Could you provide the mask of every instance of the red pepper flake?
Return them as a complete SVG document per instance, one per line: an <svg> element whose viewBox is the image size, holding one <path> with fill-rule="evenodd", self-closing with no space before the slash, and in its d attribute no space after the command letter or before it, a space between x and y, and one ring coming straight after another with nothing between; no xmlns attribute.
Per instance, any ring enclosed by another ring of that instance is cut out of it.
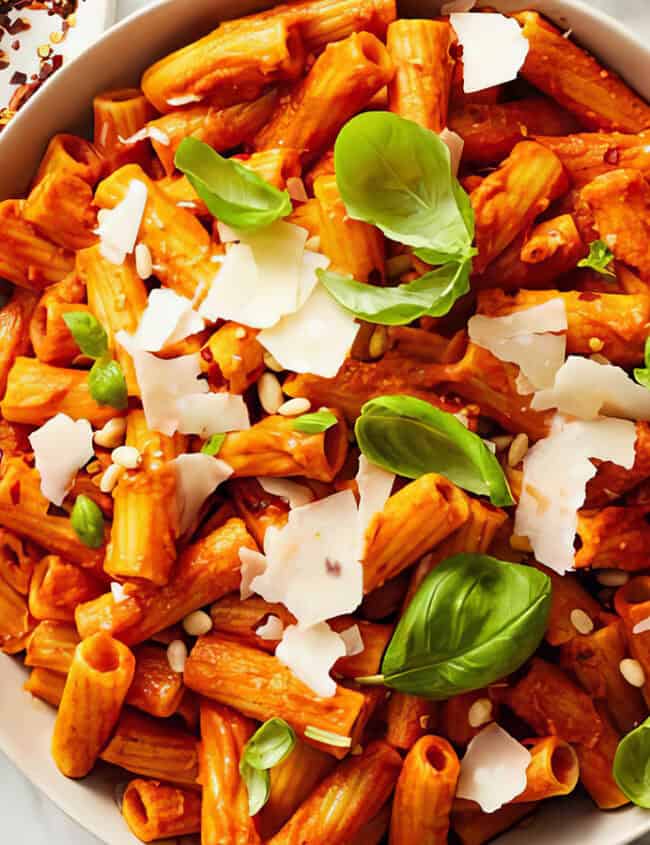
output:
<svg viewBox="0 0 650 845"><path fill-rule="evenodd" d="M15 71L10 80L10 85L21 85L26 84L27 80L27 75L24 73L19 71Z"/></svg>
<svg viewBox="0 0 650 845"><path fill-rule="evenodd" d="M337 561L332 561L328 556L325 560L325 568L327 573L335 577L340 577L342 573L342 568L341 563Z"/></svg>
<svg viewBox="0 0 650 845"><path fill-rule="evenodd" d="M605 163L613 166L617 166L620 162L620 150L616 147L612 147L607 150L604 155L604 159Z"/></svg>

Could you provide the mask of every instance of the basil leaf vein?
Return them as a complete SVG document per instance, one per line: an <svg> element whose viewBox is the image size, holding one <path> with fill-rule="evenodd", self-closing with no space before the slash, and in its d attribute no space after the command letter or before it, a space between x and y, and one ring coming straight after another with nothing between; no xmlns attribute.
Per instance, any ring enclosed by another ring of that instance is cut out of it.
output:
<svg viewBox="0 0 650 845"><path fill-rule="evenodd" d="M617 748L612 769L614 778L618 786L628 799L642 808L650 809L650 717L620 740Z"/></svg>
<svg viewBox="0 0 650 845"><path fill-rule="evenodd" d="M240 231L251 231L267 226L292 212L292 204L289 194L276 188L234 159L221 156L210 146L189 136L180 143L175 156L175 165L186 176L213 216L222 222Z"/></svg>

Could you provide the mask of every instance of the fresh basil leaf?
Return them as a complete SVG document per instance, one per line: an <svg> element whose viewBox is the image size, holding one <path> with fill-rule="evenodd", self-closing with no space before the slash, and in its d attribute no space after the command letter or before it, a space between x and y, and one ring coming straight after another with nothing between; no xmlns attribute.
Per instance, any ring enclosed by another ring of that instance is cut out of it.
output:
<svg viewBox="0 0 650 845"><path fill-rule="evenodd" d="M645 346L645 352L644 356L645 360L645 368L634 368L634 379L642 386L650 390L650 336L646 339Z"/></svg>
<svg viewBox="0 0 650 845"><path fill-rule="evenodd" d="M504 562L482 554L459 554L445 561L427 576L397 626L382 662L383 684L399 691L436 700L441 700L484 687L515 671L534 653L544 636L551 603L551 583L549 577L535 568Z"/></svg>
<svg viewBox="0 0 650 845"><path fill-rule="evenodd" d="M596 240L589 245L589 255L585 258L579 261L577 266L583 268L590 268L602 275L611 278L616 278L616 274L611 270L610 266L615 256L604 241L600 240Z"/></svg>
<svg viewBox="0 0 650 845"><path fill-rule="evenodd" d="M104 542L104 520L102 512L96 503L86 495L79 495L76 499L71 515L71 523L74 530L81 542L90 548L96 549L102 546Z"/></svg>
<svg viewBox="0 0 650 845"><path fill-rule="evenodd" d="M650 717L620 740L615 756L612 771L617 785L627 798L635 804L646 809L650 809Z"/></svg>
<svg viewBox="0 0 650 845"><path fill-rule="evenodd" d="M118 362L107 358L99 358L92 367L89 374L89 387L92 398L100 405L107 405L119 410L126 409L128 402L128 392L124 374Z"/></svg>
<svg viewBox="0 0 650 845"><path fill-rule="evenodd" d="M201 449L201 453L213 456L217 456L226 438L226 433L218 433L211 436L208 441L206 441Z"/></svg>
<svg viewBox="0 0 650 845"><path fill-rule="evenodd" d="M283 719L275 717L265 722L253 735L245 745L242 755L242 759L248 765L255 769L262 770L269 769L281 763L292 751L296 742L296 736L293 730Z"/></svg>
<svg viewBox="0 0 650 845"><path fill-rule="evenodd" d="M106 355L108 351L108 338L106 332L98 320L91 313L80 311L74 311L63 314L63 319L80 349L83 354L91 358L97 359Z"/></svg>
<svg viewBox="0 0 650 845"><path fill-rule="evenodd" d="M504 473L497 459L480 437L470 431L452 414L439 410L426 401L403 395L378 397L365 404L355 426L355 434L360 450L372 462L403 477L415 479L432 472L443 475L463 489L481 495L489 496L493 505L506 506L514 504Z"/></svg>
<svg viewBox="0 0 650 845"><path fill-rule="evenodd" d="M292 212L292 204L289 194L276 188L234 159L226 159L208 145L192 137L187 137L180 143L175 156L175 165L188 179L215 218L237 230L246 231L254 230L267 226Z"/></svg>
<svg viewBox="0 0 650 845"><path fill-rule="evenodd" d="M303 433L314 434L322 433L338 423L338 418L330 411L319 411L313 413L305 414L298 417L294 420L294 429Z"/></svg>
<svg viewBox="0 0 650 845"><path fill-rule="evenodd" d="M403 244L435 251L439 259L437 263L445 263L449 260L461 261L466 257L473 238L473 213L467 196L451 172L449 149L437 134L389 112L366 112L355 117L346 124L340 132L335 145L335 167L338 186L349 216L378 226L386 236Z"/></svg>
<svg viewBox="0 0 650 845"><path fill-rule="evenodd" d="M242 760L240 764L240 773L248 791L249 815L254 816L264 807L268 800L270 792L270 778L269 771L265 769L262 770L254 768Z"/></svg>

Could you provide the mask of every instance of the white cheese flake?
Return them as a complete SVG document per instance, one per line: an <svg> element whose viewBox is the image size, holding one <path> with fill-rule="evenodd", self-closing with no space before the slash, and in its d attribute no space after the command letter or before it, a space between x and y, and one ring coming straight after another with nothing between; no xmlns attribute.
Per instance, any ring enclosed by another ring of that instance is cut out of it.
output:
<svg viewBox="0 0 650 845"><path fill-rule="evenodd" d="M147 186L140 180L131 180L124 199L111 210L104 209L99 225L96 231L100 241L100 252L107 261L117 265L123 264L127 255L134 251L147 202L148 196Z"/></svg>
<svg viewBox="0 0 650 845"><path fill-rule="evenodd" d="M495 723L491 723L472 739L461 762L459 779L456 793L457 797L477 802L485 813L492 813L518 796L526 789L527 783L526 771L533 757L526 748Z"/></svg>
<svg viewBox="0 0 650 845"><path fill-rule="evenodd" d="M267 477L258 477L258 482L265 491L271 495L280 497L287 501L291 509L303 506L312 502L315 497L309 487L287 479Z"/></svg>
<svg viewBox="0 0 650 845"><path fill-rule="evenodd" d="M111 582L110 586L113 599L116 604L120 603L128 599L129 595L126 593L124 585L118 582Z"/></svg>
<svg viewBox="0 0 650 845"><path fill-rule="evenodd" d="M463 49L464 81L464 92L469 93L476 92L514 80L524 63L529 51L529 44L516 20L497 13L479 14L471 13L451 13L450 22Z"/></svg>
<svg viewBox="0 0 650 845"><path fill-rule="evenodd" d="M628 470L634 465L635 454L636 428L632 421L607 419L587 422L568 422L556 416L550 435L530 448L523 461L522 489L516 513L514 535L527 537L538 561L562 575L574 567L574 542L577 529L578 511L585 502L587 482L596 475L597 469L590 459L610 461Z"/></svg>
<svg viewBox="0 0 650 845"><path fill-rule="evenodd" d="M167 100L167 105L174 107L180 107L191 104L201 102L203 98L201 96L194 94L188 94L171 98Z"/></svg>
<svg viewBox="0 0 650 845"><path fill-rule="evenodd" d="M634 625L632 632L635 635L641 634L650 631L650 617L642 620Z"/></svg>
<svg viewBox="0 0 650 845"><path fill-rule="evenodd" d="M241 395L225 393L205 393L185 396L178 400L179 417L178 432L185 434L195 434L206 440L214 434L250 429L250 421L248 407Z"/></svg>
<svg viewBox="0 0 650 845"><path fill-rule="evenodd" d="M355 624L349 628L339 632L346 648L346 657L352 657L362 653L365 649L364 643L362 637L359 626Z"/></svg>
<svg viewBox="0 0 650 845"><path fill-rule="evenodd" d="M167 288L153 289L134 336L134 341L140 349L151 352L157 352L167 345L171 345L203 330L205 322L194 309L191 300Z"/></svg>
<svg viewBox="0 0 650 845"><path fill-rule="evenodd" d="M118 139L121 144L128 146L133 145L145 140L150 139L164 146L169 146L171 142L169 136L163 131L157 127L153 126L146 126L127 138L118 135Z"/></svg>
<svg viewBox="0 0 650 845"><path fill-rule="evenodd" d="M359 458L359 466L356 478L359 495L359 533L361 545L363 545L363 538L370 523L375 514L382 511L391 494L393 485L396 477L394 473L389 472L369 461L362 453ZM363 548L360 555L363 556Z"/></svg>
<svg viewBox="0 0 650 845"><path fill-rule="evenodd" d="M284 630L284 626L281 620L276 615L269 615L269 616L265 623L256 629L256 635L262 639L274 641L282 638Z"/></svg>
<svg viewBox="0 0 650 845"><path fill-rule="evenodd" d="M254 579L265 572L267 567L267 561L265 556L259 552L242 546L239 550L239 557L241 565L240 570L241 579L240 586L240 598L243 601L255 594L251 586Z"/></svg>
<svg viewBox="0 0 650 845"><path fill-rule="evenodd" d="M75 421L63 413L59 413L30 435L29 441L34 452L35 465L41 479L41 491L44 497L56 505L61 506L74 481L77 472L94 456L92 428L88 420L82 419Z"/></svg>
<svg viewBox="0 0 650 845"><path fill-rule="evenodd" d="M650 420L650 391L633 381L622 368L609 364L602 364L587 358L570 355L566 362L558 371L553 386L536 393L531 402L531 408L538 411L556 407L561 413L588 420L595 419L600 415L636 420Z"/></svg>
<svg viewBox="0 0 650 845"><path fill-rule="evenodd" d="M211 456L199 452L181 455L172 461L176 472L176 498L179 517L179 536L184 536L194 529L201 509L206 500L222 482L229 478L233 472L232 466Z"/></svg>
<svg viewBox="0 0 650 845"><path fill-rule="evenodd" d="M336 661L345 655L346 647L343 638L323 622L306 628L291 625L286 628L281 641L276 650L275 654L279 661L290 669L294 675L321 698L332 698L336 693L336 684L330 676L330 672Z"/></svg>

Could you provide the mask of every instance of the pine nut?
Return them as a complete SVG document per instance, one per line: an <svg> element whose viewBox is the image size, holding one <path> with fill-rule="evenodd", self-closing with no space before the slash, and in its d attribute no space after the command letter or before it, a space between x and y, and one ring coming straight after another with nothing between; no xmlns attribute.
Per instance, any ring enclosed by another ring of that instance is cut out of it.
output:
<svg viewBox="0 0 650 845"><path fill-rule="evenodd" d="M134 469L141 463L141 454L134 446L119 446L118 448L114 449L111 456L114 463L126 469Z"/></svg>
<svg viewBox="0 0 650 845"><path fill-rule="evenodd" d="M603 569L597 573L596 580L602 585L608 587L618 587L624 585L629 581L630 577L629 573L621 570L613 569Z"/></svg>
<svg viewBox="0 0 650 845"><path fill-rule="evenodd" d="M589 340L589 346L592 352L597 353L601 352L605 345L603 340L599 338L595 337L591 337Z"/></svg>
<svg viewBox="0 0 650 845"><path fill-rule="evenodd" d="M508 452L508 465L512 468L516 467L524 458L529 448L529 441L528 436L524 433L520 433L513 440Z"/></svg>
<svg viewBox="0 0 650 845"><path fill-rule="evenodd" d="M269 414L275 414L284 402L284 397L281 386L276 376L269 372L265 372L258 381L257 386L259 399L264 411Z"/></svg>
<svg viewBox="0 0 650 845"><path fill-rule="evenodd" d="M513 435L499 435L492 438L491 439L494 444L496 448L497 452L502 452L509 448L512 443L514 439Z"/></svg>
<svg viewBox="0 0 650 845"><path fill-rule="evenodd" d="M588 614L580 608L574 608L570 614L570 620L572 625L578 633L585 635L592 633L594 629L594 623Z"/></svg>
<svg viewBox="0 0 650 845"><path fill-rule="evenodd" d="M620 661L619 668L620 672L624 679L631 685L638 688L643 687L645 683L645 674L642 666L637 660L630 658L626 658Z"/></svg>
<svg viewBox="0 0 650 845"><path fill-rule="evenodd" d="M201 610L197 610L185 617L182 624L184 629L188 635L198 637L208 633L212 629L213 625L211 617L205 612Z"/></svg>
<svg viewBox="0 0 650 845"><path fill-rule="evenodd" d="M100 430L95 432L93 440L98 446L110 449L115 449L124 442L126 432L127 422L126 418L122 417L110 419Z"/></svg>
<svg viewBox="0 0 650 845"><path fill-rule="evenodd" d="M431 716L426 714L419 717L419 725L422 730L427 730L429 726L431 720Z"/></svg>
<svg viewBox="0 0 650 845"><path fill-rule="evenodd" d="M283 403L278 409L278 414L288 417L297 416L308 412L311 408L311 404L309 400L305 398L293 398Z"/></svg>
<svg viewBox="0 0 650 845"><path fill-rule="evenodd" d="M382 357L386 350L388 341L387 329L383 326L377 326L370 337L368 348L368 353L370 358L375 359Z"/></svg>
<svg viewBox="0 0 650 845"><path fill-rule="evenodd" d="M486 698L479 698L470 706L468 713L468 719L469 725L473 728L478 728L492 720L493 705L490 699Z"/></svg>
<svg viewBox="0 0 650 845"><path fill-rule="evenodd" d="M235 331L235 338L240 340L245 339L247 334L246 330L242 327L238 327Z"/></svg>
<svg viewBox="0 0 650 845"><path fill-rule="evenodd" d="M281 372L285 369L269 351L265 351L263 355L264 365L270 370L277 373Z"/></svg>
<svg viewBox="0 0 650 845"><path fill-rule="evenodd" d="M125 473L125 468L119 464L113 463L106 470L102 475L99 487L100 491L107 494L112 492L118 483L121 476Z"/></svg>
<svg viewBox="0 0 650 845"><path fill-rule="evenodd" d="M146 280L150 278L153 272L153 262L151 253L149 247L144 243L141 242L136 245L135 252L135 257L136 271L138 275L142 280Z"/></svg>
<svg viewBox="0 0 650 845"><path fill-rule="evenodd" d="M167 649L167 657L170 668L175 672L183 674L188 654L186 644L181 640L174 640L169 645Z"/></svg>

